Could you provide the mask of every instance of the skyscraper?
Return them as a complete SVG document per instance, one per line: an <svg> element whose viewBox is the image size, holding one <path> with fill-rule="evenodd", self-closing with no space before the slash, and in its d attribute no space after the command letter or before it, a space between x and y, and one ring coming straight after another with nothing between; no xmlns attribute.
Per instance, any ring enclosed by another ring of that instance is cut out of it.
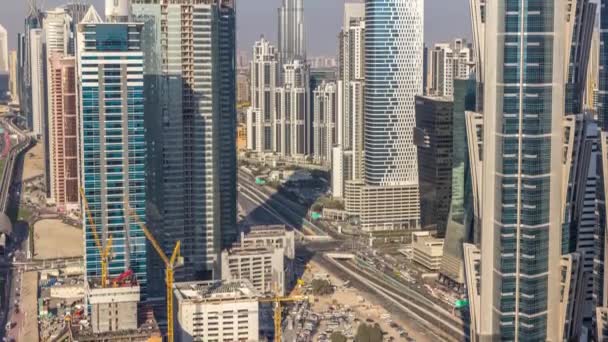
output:
<svg viewBox="0 0 608 342"><path fill-rule="evenodd" d="M337 143L339 119L338 118L337 85L333 82L328 83L323 82L314 90L313 101L314 105L313 112L313 155L316 162L329 166L332 166L332 152L333 148Z"/></svg>
<svg viewBox="0 0 608 342"><path fill-rule="evenodd" d="M132 0L133 18L144 23L142 42L146 58L145 68L146 88L146 124L148 133L149 160L147 181L149 191L148 222L158 237L163 248L169 254L177 240L181 240L185 264L175 276L180 280L193 280L217 277L219 257L222 245L236 239L236 167L235 50L235 15L234 0L199 0L160 1ZM160 281L164 275L160 268L151 270L151 276Z"/></svg>
<svg viewBox="0 0 608 342"><path fill-rule="evenodd" d="M39 28L29 30L28 48L29 50L29 66L30 70L29 74L31 82L31 89L29 93L31 97L31 125L33 133L39 137L44 138L45 124L46 98L45 93L46 86L45 69L43 35L43 30Z"/></svg>
<svg viewBox="0 0 608 342"><path fill-rule="evenodd" d="M0 26L0 73L8 73L9 69L9 64L8 43L8 34L6 29L1 25Z"/></svg>
<svg viewBox="0 0 608 342"><path fill-rule="evenodd" d="M337 84L338 98L338 122L337 143L338 147L335 151L333 159L343 171L339 173L334 172L332 178L332 186L334 194L344 192L337 189L343 189L346 181L361 179L363 175L363 95L365 72L365 43L364 39L365 31L365 5L361 3L344 3L343 25L339 37L339 80Z"/></svg>
<svg viewBox="0 0 608 342"><path fill-rule="evenodd" d="M471 170L467 145L468 141L465 117L465 112L475 110L475 79L454 79L454 86L452 128L452 165L451 200L446 228L443 256L440 271L440 277L445 283L458 290L462 290L465 286L463 243L473 242L473 208L472 197Z"/></svg>
<svg viewBox="0 0 608 342"><path fill-rule="evenodd" d="M282 6L278 10L278 49L280 53L280 60L282 64L289 63L295 59L306 60L306 46L304 24L304 13L303 0L283 0Z"/></svg>
<svg viewBox="0 0 608 342"><path fill-rule="evenodd" d="M45 16L43 20L43 28L45 56L44 65L46 79L45 83L46 115L44 118L44 141L45 155L49 157L45 159L45 179L47 194L48 197L57 202L59 200L52 195L57 193L54 188L57 184L55 180L57 168L54 164L58 159L52 157L57 153L56 149L63 149L63 142L58 144L54 144L55 138L53 135L61 132L53 126L55 123L62 125L52 116L56 114L61 116L62 108L54 108L54 105L62 106L62 103L56 101L60 96L56 97L53 91L57 91L61 92L63 91L52 82L58 82L51 74L52 71L51 60L55 57L61 58L68 55L72 41L71 36L72 20L64 8L57 8L45 12ZM65 201L62 201L62 209L65 209ZM72 115L76 113L73 112L67 115ZM59 70L52 70L56 72Z"/></svg>
<svg viewBox="0 0 608 342"><path fill-rule="evenodd" d="M295 59L290 63L283 65L283 86L276 88L276 118L279 125L278 132L279 130L281 135L278 139L279 143L277 147L277 151L280 155L289 157L302 158L310 153L311 145L311 128L312 130L310 108L311 104L310 97L310 70L308 65L302 60Z"/></svg>
<svg viewBox="0 0 608 342"><path fill-rule="evenodd" d="M453 42L436 44L429 52L428 62L428 95L453 97L453 85L454 79L461 78L468 78L473 68L473 52L470 46L465 39L455 39Z"/></svg>
<svg viewBox="0 0 608 342"><path fill-rule="evenodd" d="M416 96L416 126L414 130L414 142L417 147L417 152L420 198L421 228L436 230L438 236L443 238L445 234L451 198L452 178L453 137L453 100L449 97Z"/></svg>
<svg viewBox="0 0 608 342"><path fill-rule="evenodd" d="M34 89L34 82L36 82L36 87L39 88L40 80L37 69L41 68L32 69L32 63L40 65L38 53L33 57L31 53L33 48L37 53L43 49L39 46L39 39L40 31L32 34L32 30L41 29L43 14L36 6L35 1L33 6L30 7L30 11L24 22L24 33L18 35L18 47L20 90L20 103L21 111L27 120L29 128L36 132L34 121L34 105L38 108L40 99L39 95L40 89ZM32 35L36 40L32 43ZM34 99L34 93L36 93L36 99ZM37 125L41 120L37 119ZM41 127L38 127L38 131L41 131ZM41 112L37 109L38 114Z"/></svg>
<svg viewBox="0 0 608 342"><path fill-rule="evenodd" d="M48 68L49 88L49 157L51 168L51 195L56 205L61 211L68 212L78 208L79 195L78 184L78 143L77 134L78 128L76 86L76 65L74 57L54 54L49 60Z"/></svg>
<svg viewBox="0 0 608 342"><path fill-rule="evenodd" d="M117 275L131 268L143 289L147 286L147 268L146 239L140 227L135 223L127 209L131 209L142 218L146 215L146 146L144 122L144 100L143 53L141 47L142 24L123 22L104 22L92 6L78 26L77 56L80 103L79 119L80 141L80 161L82 186L98 233L104 246L111 236L113 242L112 257L108 269L110 275ZM85 262L86 276L93 278L100 276L101 272L100 254L93 241L92 226L83 218L85 237Z"/></svg>
<svg viewBox="0 0 608 342"><path fill-rule="evenodd" d="M364 183L360 192L348 187L361 186L347 183L345 193L360 193L362 197L360 215L362 227L367 230L405 228L416 228L419 224L419 210L418 177L416 150L413 140L413 131L415 124L415 95L422 95L423 51L423 15L424 9L422 0L370 0L365 3L365 78L364 101ZM358 202L347 197L347 211L349 207L348 202Z"/></svg>
<svg viewBox="0 0 608 342"><path fill-rule="evenodd" d="M282 136L281 128L286 118L277 117L276 104L276 89L279 85L280 75L279 61L279 51L263 37L253 45L253 57L250 64L251 80L251 96L252 104L248 114L251 126L248 131L249 149L260 153L277 151L281 145L280 141Z"/></svg>
<svg viewBox="0 0 608 342"><path fill-rule="evenodd" d="M471 4L476 49L479 53L477 78L483 90L477 107L480 112L469 115L483 121L482 127L469 124L468 134L472 165L473 188L479 198L481 265L479 283L467 283L470 298L477 303L471 307L472 336L479 341L508 340L540 340L555 341L573 338L580 332L580 311L575 307L581 304L581 253L569 251L572 195L577 182L586 181L586 175L571 177L575 171L580 113L577 109L577 98L582 95L576 85L581 83L577 69L585 65L587 56L584 29L589 22L588 12L594 12L586 0L568 8L560 0L546 0L527 2L473 0ZM467 263L467 277L472 280L475 268ZM480 146L483 151L483 159L475 156ZM476 135L479 128L483 136Z"/></svg>
<svg viewBox="0 0 608 342"><path fill-rule="evenodd" d="M13 50L9 52L9 90L11 94L12 100L15 103L19 103L19 88L18 59L17 51Z"/></svg>

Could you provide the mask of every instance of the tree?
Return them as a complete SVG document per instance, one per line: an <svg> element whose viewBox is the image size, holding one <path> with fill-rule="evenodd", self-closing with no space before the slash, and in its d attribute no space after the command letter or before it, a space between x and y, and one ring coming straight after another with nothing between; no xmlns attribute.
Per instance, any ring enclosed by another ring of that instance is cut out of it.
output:
<svg viewBox="0 0 608 342"><path fill-rule="evenodd" d="M366 324L359 325L355 339L356 342L382 342L383 340L382 335L382 331L378 325L371 326Z"/></svg>
<svg viewBox="0 0 608 342"><path fill-rule="evenodd" d="M342 334L339 332L335 332L331 334L330 338L331 342L347 342L347 338Z"/></svg>

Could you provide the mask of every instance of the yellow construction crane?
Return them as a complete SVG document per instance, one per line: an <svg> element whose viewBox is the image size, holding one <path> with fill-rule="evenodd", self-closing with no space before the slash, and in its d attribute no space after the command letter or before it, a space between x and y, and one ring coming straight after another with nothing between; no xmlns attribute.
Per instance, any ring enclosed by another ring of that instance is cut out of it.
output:
<svg viewBox="0 0 608 342"><path fill-rule="evenodd" d="M108 284L108 267L109 259L112 248L112 236L110 235L104 248L103 244L97 232L96 224L93 219L90 211L88 202L83 188L80 188L80 192L82 200L84 205L85 213L88 219L89 224L93 235L96 246L99 251L101 259L101 286L105 288Z"/></svg>
<svg viewBox="0 0 608 342"><path fill-rule="evenodd" d="M308 300L308 296L294 295L287 296L274 296L274 297L259 299L260 303L274 303L274 342L282 342L282 303L287 302L294 302ZM303 282L298 282L299 287L303 286Z"/></svg>
<svg viewBox="0 0 608 342"><path fill-rule="evenodd" d="M143 231L146 237L165 264L166 270L166 279L167 321L167 342L174 342L174 331L173 308L173 296L174 270L182 264L184 263L180 254L180 250L181 242L178 240L169 259L154 237L146 226L135 212L129 208L128 209L131 217L135 218L135 221Z"/></svg>

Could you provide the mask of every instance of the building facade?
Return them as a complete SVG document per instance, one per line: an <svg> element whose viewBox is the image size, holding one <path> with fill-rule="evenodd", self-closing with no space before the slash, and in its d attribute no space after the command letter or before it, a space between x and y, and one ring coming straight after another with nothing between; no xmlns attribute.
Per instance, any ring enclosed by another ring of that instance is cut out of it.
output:
<svg viewBox="0 0 608 342"><path fill-rule="evenodd" d="M441 96L452 97L454 90L454 79L464 79L468 78L474 66L473 59L473 51L470 45L463 39L455 39L453 42L436 44L429 52L428 59L428 74L427 79L429 80L427 94L435 96Z"/></svg>
<svg viewBox="0 0 608 342"><path fill-rule="evenodd" d="M471 176L471 168L469 159L465 112L475 110L476 86L474 79L455 79L454 88L452 124L452 165L451 200L446 227L444 250L440 273L441 278L447 284L458 290L462 290L465 286L463 243L473 242L473 206Z"/></svg>
<svg viewBox="0 0 608 342"><path fill-rule="evenodd" d="M333 162L341 166L342 172L332 177L332 188L339 189L344 189L346 181L361 180L363 176L363 95L365 72L365 5L361 3L344 3L343 25L339 37L339 75L337 84L338 90L338 118L337 139L337 150L333 157ZM342 197L342 191L334 191L334 197Z"/></svg>
<svg viewBox="0 0 608 342"><path fill-rule="evenodd" d="M585 12L585 0L569 8L557 0L545 0L525 3L516 1L495 2L472 0L471 5L475 43L479 58L478 81L483 90L478 100L479 115L483 123L481 139L482 145L477 144L475 127L468 131L468 139L475 141L470 144L473 188L479 197L477 207L480 217L480 284L468 283L468 289L479 289L479 303L473 307L471 320L477 328L472 333L477 341L510 340L563 340L576 336L576 321L574 305L581 302L569 284L580 264L567 250L568 235L569 181L574 162L572 158L576 144L572 116L570 95L579 96L576 90L571 93L572 67L584 63L584 51L575 54L573 45L583 41L577 32ZM570 271L564 269L563 258L570 260ZM482 147L482 159L476 157L478 147Z"/></svg>
<svg viewBox="0 0 608 342"><path fill-rule="evenodd" d="M420 200L421 228L435 230L440 238L445 236L451 198L452 180L453 135L453 101L447 97L416 96L416 126L414 130L414 142L417 148Z"/></svg>
<svg viewBox="0 0 608 342"><path fill-rule="evenodd" d="M51 197L60 210L67 212L78 209L79 203L78 177L79 173L78 152L78 102L76 92L76 63L74 57L64 57L55 53L49 60L48 68L49 92L49 111L49 149L50 153L49 157L51 168Z"/></svg>
<svg viewBox="0 0 608 342"><path fill-rule="evenodd" d="M194 280L211 279L219 270L219 259L221 248L236 240L236 122L235 9L233 1L206 0L196 1L185 0L150 3L144 0L133 0L131 4L134 19L144 23L142 40L146 58L145 68L146 86L146 128L150 135L148 141L149 157L147 184L149 191L148 222L157 235L163 248L169 253L177 240L181 240L185 265L175 274L178 280ZM163 274L161 264L156 259L153 275L162 285ZM182 34L190 38L181 39Z"/></svg>
<svg viewBox="0 0 608 342"><path fill-rule="evenodd" d="M0 24L0 73L9 73L9 61L8 40L8 33L6 29Z"/></svg>
<svg viewBox="0 0 608 342"><path fill-rule="evenodd" d="M143 53L141 47L142 24L132 23L104 22L92 6L78 26L77 58L80 101L80 170L83 190L97 231L104 247L111 236L113 257L108 266L109 276L116 276L130 269L134 272L144 294L147 283L147 268L146 239L139 225L131 219L129 209L142 218L146 217L146 146L144 122L144 98ZM85 241L85 267L87 279L101 276L100 253L95 244L91 225L83 218Z"/></svg>
<svg viewBox="0 0 608 342"><path fill-rule="evenodd" d="M413 130L415 126L415 95L422 95L423 51L423 0L372 0L365 3L365 72L364 107L364 187L361 191L362 195L361 225L367 230L417 228L419 224L418 172L416 150L413 140ZM347 202L357 200L346 198Z"/></svg>
<svg viewBox="0 0 608 342"><path fill-rule="evenodd" d="M29 74L31 82L31 89L29 93L31 96L31 123L32 131L36 136L41 138L44 136L45 128L44 124L45 120L46 102L45 87L46 89L46 80L44 76L45 69L43 37L43 30L38 28L29 30L29 41L30 70Z"/></svg>
<svg viewBox="0 0 608 342"><path fill-rule="evenodd" d="M44 118L44 141L45 155L50 157L45 158L45 180L47 192L47 196L54 202L58 202L58 199L52 196L57 193L54 188L56 184L55 179L59 176L54 173L58 169L54 164L57 160L51 157L59 153L55 149L59 149L63 146L52 143L56 139L53 135L59 130L53 126L58 121L52 116L62 110L59 108L54 108L55 103L53 100L58 98L52 91L59 90L50 83L55 81L51 75L51 60L56 56L62 57L68 55L70 49L72 32L71 31L72 20L68 13L62 8L57 8L53 10L46 11L43 21L44 49L45 90L46 112Z"/></svg>
<svg viewBox="0 0 608 342"><path fill-rule="evenodd" d="M338 117L338 94L336 84L332 82L328 83L322 82L313 92L313 155L315 162L328 166L332 165L332 152L333 148L338 142L338 127L340 124Z"/></svg>
<svg viewBox="0 0 608 342"><path fill-rule="evenodd" d="M17 52L18 51L14 50L9 52L9 91L11 95L11 99L13 103L20 103L19 96L19 85L18 62L19 64Z"/></svg>
<svg viewBox="0 0 608 342"><path fill-rule="evenodd" d="M281 129L284 125L285 119L276 117L277 111L277 102L276 89L280 83L279 53L277 49L263 38L256 42L253 48L253 58L250 64L251 80L251 104L252 110L248 111L248 115L254 115L249 119L252 123L251 132L251 144L248 148L253 151L261 153L268 152L274 152L281 143L282 132Z"/></svg>
<svg viewBox="0 0 608 342"><path fill-rule="evenodd" d="M174 317L176 324L176 340L182 342L190 342L202 340L209 341L238 341L253 342L259 340L260 315L259 310L259 294L247 279L238 281L204 282L192 282L178 283L174 285L175 310Z"/></svg>
<svg viewBox="0 0 608 342"><path fill-rule="evenodd" d="M281 132L276 134L278 143L276 147L276 151L279 155L294 158L303 158L311 153L311 132L312 126L310 92L310 70L308 65L302 60L294 60L293 62L283 65L283 82L282 86L276 89L276 98L275 103L276 109L275 118L278 123L277 132Z"/></svg>
<svg viewBox="0 0 608 342"><path fill-rule="evenodd" d="M295 59L306 60L306 42L304 26L304 9L303 0L283 0L282 5L278 10L278 49L280 53L280 58L281 64L291 63Z"/></svg>

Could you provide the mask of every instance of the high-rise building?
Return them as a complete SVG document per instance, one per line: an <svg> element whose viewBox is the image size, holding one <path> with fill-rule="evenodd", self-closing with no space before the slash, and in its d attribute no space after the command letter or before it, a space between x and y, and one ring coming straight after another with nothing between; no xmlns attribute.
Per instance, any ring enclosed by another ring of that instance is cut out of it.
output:
<svg viewBox="0 0 608 342"><path fill-rule="evenodd" d="M282 5L278 10L278 49L280 53L280 63L283 64L291 63L294 59L306 60L306 47L304 23L304 13L303 0L283 0Z"/></svg>
<svg viewBox="0 0 608 342"><path fill-rule="evenodd" d="M30 70L29 74L31 82L31 90L30 94L31 102L31 125L33 133L39 137L44 138L46 111L46 98L45 91L46 87L44 50L43 33L42 29L36 28L29 31L29 63Z"/></svg>
<svg viewBox="0 0 608 342"><path fill-rule="evenodd" d="M19 103L19 81L18 76L19 78L18 69L19 71L18 65L19 61L16 49L9 52L9 91L11 95L12 102Z"/></svg>
<svg viewBox="0 0 608 342"><path fill-rule="evenodd" d="M40 29L42 25L43 13L36 7L36 3L31 3L30 11L24 21L24 33L18 34L18 49L20 89L20 95L19 93L21 111L27 120L28 126L33 132L37 132L35 126L39 126L39 117L36 121L36 125L34 125L34 106L39 109L39 102L41 99L39 95L40 90L38 85L36 85L36 92L34 88L34 83L40 84L40 78L38 75L40 66L35 69L32 68L32 64L41 65L39 54L42 49L40 46L40 32L35 32L32 35L32 30ZM32 56L32 49L36 51L36 55ZM32 43L32 37L37 38ZM37 108L37 115L41 111ZM41 132L41 127L38 127L38 131ZM33 98L36 93L36 99Z"/></svg>
<svg viewBox="0 0 608 342"><path fill-rule="evenodd" d="M251 93L250 76L246 74L240 72L237 76L237 100L239 104L246 103L251 103Z"/></svg>
<svg viewBox="0 0 608 342"><path fill-rule="evenodd" d="M463 290L465 285L463 243L473 242L473 220L472 189L466 125L465 112L475 110L475 79L454 79L454 89L451 139L452 151L451 200L446 227L443 256L440 271L440 278L447 285L459 291Z"/></svg>
<svg viewBox="0 0 608 342"><path fill-rule="evenodd" d="M362 226L365 230L415 228L419 227L419 215L418 172L416 150L413 140L413 131L415 124L415 95L422 95L423 51L423 0L370 0L365 3L365 51L364 128L364 182L346 183L346 192L351 194L360 193L362 197L360 201L362 207L359 214ZM348 188L364 184L360 192ZM357 202L357 199L347 198L346 202Z"/></svg>
<svg viewBox="0 0 608 342"><path fill-rule="evenodd" d="M277 135L278 144L276 148L276 152L283 156L298 158L302 158L310 153L312 123L310 109L311 104L310 97L310 71L308 65L303 61L297 59L290 63L283 65L283 78L284 82L282 86L276 89L276 121L278 122Z"/></svg>
<svg viewBox="0 0 608 342"><path fill-rule="evenodd" d="M47 72L47 76L49 80L49 144L51 172L51 197L59 209L65 212L77 209L79 205L78 177L79 173L78 156L78 129L76 83L76 65L74 57L65 57L59 54L53 54L49 61Z"/></svg>
<svg viewBox="0 0 608 342"><path fill-rule="evenodd" d="M461 78L468 78L474 66L473 59L473 50L465 39L455 39L453 42L436 44L429 52L428 61L428 94L436 96L445 96L449 97L453 96L453 85L454 79Z"/></svg>
<svg viewBox="0 0 608 342"><path fill-rule="evenodd" d="M278 112L276 109L277 103L276 89L279 85L279 51L268 41L263 37L253 45L253 57L250 63L251 81L251 109L247 112L253 116L249 119L252 123L252 130L247 132L251 142L249 149L260 153L277 151L277 147L281 145L282 128L287 120L282 117L277 117Z"/></svg>
<svg viewBox="0 0 608 342"><path fill-rule="evenodd" d="M54 158L57 152L55 149L62 149L64 145L51 143L55 140L54 134L60 131L52 125L56 123L60 123L53 118L53 114L60 113L64 109L56 109L52 106L62 104L52 100L57 98L52 92L59 89L52 84L55 80L51 73L51 59L57 56L62 57L68 55L72 41L72 34L71 30L72 26L71 18L64 8L57 8L53 10L46 11L43 21L44 48L45 90L46 112L44 118L44 137L45 161L45 179L47 196L56 203L59 200L52 195L57 193L54 188L57 184L55 181L57 167L53 164L59 160ZM61 201L63 210L66 201Z"/></svg>
<svg viewBox="0 0 608 342"><path fill-rule="evenodd" d="M445 234L450 205L452 184L453 130L453 100L449 97L416 96L416 126L414 130L414 142L417 147L418 170L420 198L420 224L423 229L436 230L438 237L443 238Z"/></svg>
<svg viewBox="0 0 608 342"><path fill-rule="evenodd" d="M104 22L92 6L78 26L77 47L78 92L80 99L79 122L80 138L80 179L93 221L104 246L112 238L112 259L109 263L108 272L110 276L116 276L130 269L134 272L143 291L147 285L147 264L146 239L142 230L132 218L130 210L142 218L146 217L146 166L147 158L144 122L144 60L141 45L142 24L129 22ZM85 266L87 279L101 276L101 262L99 252L93 240L92 226L83 218L85 242Z"/></svg>
<svg viewBox="0 0 608 342"><path fill-rule="evenodd" d="M332 166L332 152L333 148L337 143L339 122L338 117L337 99L338 93L336 84L332 82L328 83L323 82L314 90L313 101L314 106L313 111L313 156L315 161L328 166Z"/></svg>
<svg viewBox="0 0 608 342"><path fill-rule="evenodd" d="M585 109L596 111L597 109L596 102L598 86L599 68L600 46L600 35L599 28L595 27L593 31L590 54L589 59L589 65L587 71L587 82L585 92L585 104L584 102Z"/></svg>
<svg viewBox="0 0 608 342"><path fill-rule="evenodd" d="M176 274L177 280L197 280L217 277L221 247L236 240L236 118L235 13L234 0L193 0L162 1L132 0L131 4L134 20L144 22L142 42L145 53L146 103L146 129L150 134L148 140L149 153L147 181L149 190L148 223L157 235L163 248L169 253L177 240L181 240L185 264ZM150 272L161 286L164 275L159 265Z"/></svg>
<svg viewBox="0 0 608 342"><path fill-rule="evenodd" d="M601 157L598 162L597 185L597 200L598 222L595 245L594 278L594 306L597 308L595 322L598 332L595 337L601 337L602 330L607 328L605 316L608 306L608 272L606 268L608 264L608 247L606 227L608 220L608 214L606 202L606 195L608 191L608 170L606 166L608 162L608 49L608 37L605 33L608 29L608 4L607 0L601 0L600 6L599 49L599 65L598 86L596 104L598 125L600 130L600 153ZM608 336L608 330L604 330L603 335Z"/></svg>
<svg viewBox="0 0 608 342"><path fill-rule="evenodd" d="M342 177L332 177L332 183L340 182L333 187L344 188L344 182L363 178L363 95L365 72L365 5L361 3L344 3L343 25L339 37L339 78L338 87L339 97L338 114L339 120L342 124L338 128L339 133L337 143L342 148L336 152L343 152L339 157L343 160L339 163L343 166Z"/></svg>
<svg viewBox="0 0 608 342"><path fill-rule="evenodd" d="M471 313L472 339L478 341L509 340L540 340L555 341L575 338L580 335L581 275L581 254L569 249L573 194L584 187L588 175L576 176L577 146L580 135L576 135L579 97L583 94L579 85L585 83L580 71L585 68L589 45L588 25L593 25L594 5L584 0L573 6L564 6L560 0L543 0L532 3L473 0L471 4L475 42L478 59L477 79L480 86L477 109L481 113L470 113L467 119L472 181L480 220L480 277L475 279L474 264L467 263L469 298L474 298ZM469 124L475 116L483 122L481 126ZM483 158L476 156L480 147ZM482 132L480 145L478 131Z"/></svg>
<svg viewBox="0 0 608 342"><path fill-rule="evenodd" d="M0 73L9 73L9 62L8 41L8 34L6 29L0 24Z"/></svg>

